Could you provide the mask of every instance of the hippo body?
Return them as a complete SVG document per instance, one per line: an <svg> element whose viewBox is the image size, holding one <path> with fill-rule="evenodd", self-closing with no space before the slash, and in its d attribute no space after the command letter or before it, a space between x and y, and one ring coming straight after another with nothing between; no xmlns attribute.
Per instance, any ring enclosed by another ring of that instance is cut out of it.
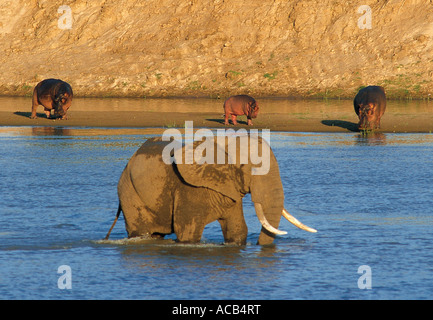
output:
<svg viewBox="0 0 433 320"><path fill-rule="evenodd" d="M258 104L255 99L247 95L238 95L228 98L224 103L225 121L225 125L229 125L229 117L230 115L233 125L237 125L236 116L247 115L247 121L248 125L252 125L252 118L256 118L259 110Z"/></svg>
<svg viewBox="0 0 433 320"><path fill-rule="evenodd" d="M359 118L358 129L361 130L372 130L380 128L380 121L385 111L386 107L386 97L385 92L383 87L379 86L368 86L358 91L354 99L354 107L355 111Z"/></svg>
<svg viewBox="0 0 433 320"><path fill-rule="evenodd" d="M47 118L54 118L67 119L66 113L72 103L73 94L71 86L67 83L61 80L57 79L45 79L36 85L34 89L32 103L32 112L30 118L33 119L37 118L36 113L37 107L41 104L44 108L44 112ZM51 110L55 110L54 111L53 117L51 117Z"/></svg>

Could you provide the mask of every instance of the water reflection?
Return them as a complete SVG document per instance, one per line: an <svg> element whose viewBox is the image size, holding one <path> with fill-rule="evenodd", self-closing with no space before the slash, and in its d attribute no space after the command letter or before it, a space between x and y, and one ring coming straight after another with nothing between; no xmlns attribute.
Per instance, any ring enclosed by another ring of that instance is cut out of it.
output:
<svg viewBox="0 0 433 320"><path fill-rule="evenodd" d="M228 271L232 269L239 271L248 269L250 271L257 269L272 267L276 264L279 264L281 259L279 250L277 250L275 245L260 247L262 246L240 246L217 244L202 243L198 244L176 244L167 240L163 240L164 244L160 242L156 242L137 245L126 245L118 247L124 259L129 263L133 262L136 267L140 269L156 269L160 270L168 267L166 262L171 260L178 270L188 268L207 269L211 268L214 274ZM287 252L285 252L285 258L287 258Z"/></svg>
<svg viewBox="0 0 433 320"><path fill-rule="evenodd" d="M75 97L73 103L71 110L78 111L130 111L165 112L201 112L206 113L223 112L223 104L226 97L219 99L191 98L150 98L146 99L136 98L85 98ZM310 100L279 98L262 98L258 97L257 100L260 104L260 114L273 113L285 113L298 114L307 117L314 113L325 116L335 114L354 114L353 103L351 99L338 100L314 99ZM433 114L432 101L416 100L409 101L391 100L387 102L387 109L386 113L402 114L424 113L429 114ZM0 97L0 111L18 112L31 112L31 97ZM343 120L345 118L334 118Z"/></svg>
<svg viewBox="0 0 433 320"><path fill-rule="evenodd" d="M371 132L325 133L291 132L272 132L271 143L271 147L290 147L290 145L307 145L305 138L308 136L308 146L324 146L337 144L366 146L403 145L411 144L416 145L433 143L433 134L384 133L375 131L369 131ZM138 141L144 142L147 138L164 134L165 128L103 128L59 127L0 127L0 137L16 137L20 136L51 137L77 137L90 138L109 140L116 136L121 140L126 137L135 143ZM115 141L110 141L113 145L122 144L126 142L120 142L115 139ZM184 133L184 129L182 127L179 132Z"/></svg>
<svg viewBox="0 0 433 320"><path fill-rule="evenodd" d="M278 260L281 253L287 256L288 251L293 251L305 250L305 239L293 238L288 244L286 239L283 245L289 246L283 249L277 247L276 243L265 246L246 245L246 246L231 245L210 241L203 241L197 244L188 244L176 243L174 234L162 240L135 238L125 238L113 240L100 240L95 242L102 245L113 246L119 250L126 260L136 260L140 262L140 266L144 267L157 264L153 259L155 257L159 259L162 256L177 260L183 260L186 262L195 264L205 259L207 263L222 264L238 266L237 259L250 258L266 258L267 261L274 260ZM143 257L150 261L143 262Z"/></svg>
<svg viewBox="0 0 433 320"><path fill-rule="evenodd" d="M114 136L137 135L149 135L162 134L165 130L162 128L113 128L86 128L64 127L0 127L0 135L7 136L83 136L87 137L100 136Z"/></svg>
<svg viewBox="0 0 433 320"><path fill-rule="evenodd" d="M385 134L384 133L376 132L361 132L361 133L355 136L355 145L366 145L371 146L386 145L387 143L387 139Z"/></svg>
<svg viewBox="0 0 433 320"><path fill-rule="evenodd" d="M32 127L31 131L33 136L72 136L73 134L73 130L69 128L59 127Z"/></svg>
<svg viewBox="0 0 433 320"><path fill-rule="evenodd" d="M423 145L428 146L433 143L433 134L426 134L392 133L373 132L361 133L306 133L302 132L298 133L284 132L280 132L272 133L271 138L271 148L289 148L292 146L306 146L310 147L315 146L325 146L346 145L367 146L412 145ZM307 138L309 142L305 142Z"/></svg>

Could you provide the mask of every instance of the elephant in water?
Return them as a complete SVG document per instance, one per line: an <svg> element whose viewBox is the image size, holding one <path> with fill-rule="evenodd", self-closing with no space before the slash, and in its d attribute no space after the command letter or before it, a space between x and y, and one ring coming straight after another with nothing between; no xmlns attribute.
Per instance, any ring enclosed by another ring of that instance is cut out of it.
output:
<svg viewBox="0 0 433 320"><path fill-rule="evenodd" d="M207 157L214 151L216 161L199 164L196 158L189 165L186 160L187 145L183 144L177 151L173 149L169 155L173 161L168 164L163 155L173 141L164 141L161 137L148 139L135 153L129 161L120 177L118 184L119 208L114 222L105 239L107 239L122 210L124 217L128 237L157 238L161 239L166 235L175 233L179 242L195 243L200 241L205 225L218 220L226 243L242 245L246 244L248 229L243 215L242 200L246 193L251 193L251 198L254 203L257 216L263 226L257 243L263 245L272 243L276 234L287 233L277 229L282 215L296 226L307 231L316 232L316 230L303 225L284 209L284 194L277 161L267 142L260 137L254 139L264 155L264 147L268 148L268 163L267 174L254 174L254 169L258 169L257 160L251 161L250 154L241 162L242 157L245 153L241 146L244 141L251 155L251 134L244 137L236 137L236 148L229 149L229 143L221 145L216 136L211 139L212 148L206 149ZM188 145L193 147L194 155L203 151L203 145L196 143ZM236 150L235 161L233 159L232 150ZM224 159L221 165L221 158L222 154Z"/></svg>

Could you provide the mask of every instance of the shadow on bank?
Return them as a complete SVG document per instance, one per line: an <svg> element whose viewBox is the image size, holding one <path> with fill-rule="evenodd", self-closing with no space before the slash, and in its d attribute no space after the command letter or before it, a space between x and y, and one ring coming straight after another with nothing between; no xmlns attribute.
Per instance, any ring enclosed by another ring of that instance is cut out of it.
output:
<svg viewBox="0 0 433 320"><path fill-rule="evenodd" d="M359 132L358 125L357 123L341 120L322 120L321 123L327 126L331 126L340 127L348 130L349 131L355 132Z"/></svg>
<svg viewBox="0 0 433 320"><path fill-rule="evenodd" d="M355 144L358 145L376 146L377 145L386 145L387 141L386 140L386 135L380 132L370 131L363 131L358 129L358 124L356 123L340 120L322 120L321 123L327 126L331 126L340 127L352 132L357 132L360 134L355 136Z"/></svg>

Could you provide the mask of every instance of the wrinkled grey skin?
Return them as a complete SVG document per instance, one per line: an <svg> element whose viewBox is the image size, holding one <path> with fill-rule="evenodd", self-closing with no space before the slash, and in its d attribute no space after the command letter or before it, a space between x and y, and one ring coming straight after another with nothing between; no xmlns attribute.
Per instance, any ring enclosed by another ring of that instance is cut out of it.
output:
<svg viewBox="0 0 433 320"><path fill-rule="evenodd" d="M266 218L273 227L278 228L284 206L284 194L279 172L278 164L271 149L270 154L270 164L268 173L264 175L252 175L252 163L239 164L239 156L237 164L166 164L162 158L163 151L170 142L164 141L160 138L151 138L145 142L131 158L120 177L118 185L119 206L118 215L123 211L128 237L162 238L166 235L175 233L179 242L200 242L205 225L217 220L220 224L225 242L242 245L246 243L248 231L243 214L242 199L247 193L251 193L251 199L256 204L261 204ZM273 243L275 236L262 227L258 240L261 245ZM264 142L259 138L259 150Z"/></svg>

